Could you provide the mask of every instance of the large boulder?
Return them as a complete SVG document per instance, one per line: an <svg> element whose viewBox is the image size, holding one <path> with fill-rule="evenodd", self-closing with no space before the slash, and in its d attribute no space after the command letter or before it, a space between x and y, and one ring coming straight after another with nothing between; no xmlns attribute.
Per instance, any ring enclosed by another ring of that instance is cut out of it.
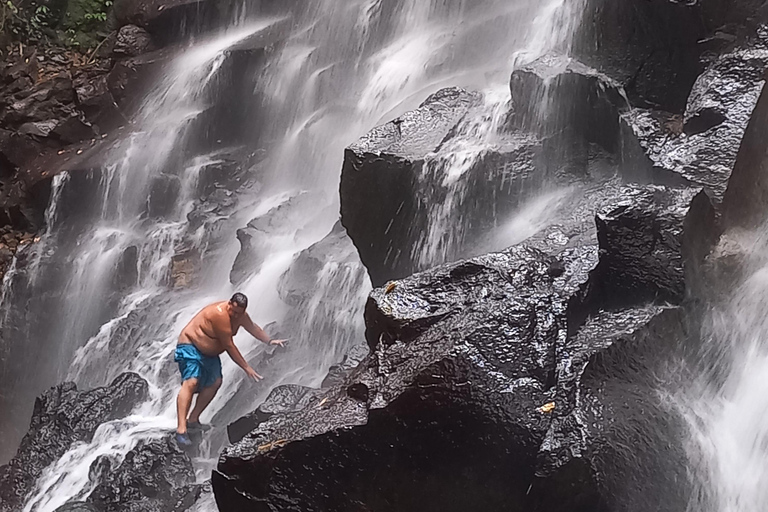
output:
<svg viewBox="0 0 768 512"><path fill-rule="evenodd" d="M289 502L303 510L351 510L364 507L386 510L456 510L479 507L489 511L524 499L536 454L548 424L548 416L536 410L547 401L555 374L555 344L567 334L566 310L569 299L587 281L589 267L584 268L577 249L561 260L565 271L557 278L551 270L556 261L537 250L520 247L506 252L480 257L398 281L394 288L374 290L367 308L368 341L374 352L342 385L332 389L316 404L294 414L269 420L222 454L213 482L219 508L229 510L267 510L271 507L286 508ZM294 450L299 460L286 455Z"/></svg>
<svg viewBox="0 0 768 512"><path fill-rule="evenodd" d="M546 179L546 171L541 152L541 143L535 136L515 131L503 134L491 144L481 138L469 156L465 140L478 128L473 122L491 115L481 96L461 89L443 89L427 98L419 108L375 129L346 149L341 180L341 221L358 249L374 285L462 256L460 248L469 246L515 207L519 201ZM453 219L460 219L458 226Z"/></svg>
<svg viewBox="0 0 768 512"><path fill-rule="evenodd" d="M632 308L599 312L587 320L578 333L560 347L557 381L553 399L552 419L538 456L537 478L532 482L532 499L541 511L557 510L559 500L570 500L570 495L599 491L599 500L605 510L642 510L674 511L685 510L691 491L686 475L688 460L682 441L688 435L683 421L659 392L659 375L674 387L681 381L679 369L672 366L684 351L689 337L683 308L647 304Z"/></svg>
<svg viewBox="0 0 768 512"><path fill-rule="evenodd" d="M618 112L629 107L620 84L606 75L574 59L559 55L550 54L514 71L509 79L514 112L513 118L516 125L545 137L554 138L551 146L565 146L568 151L573 151L573 144L597 144L610 153L618 150Z"/></svg>
<svg viewBox="0 0 768 512"><path fill-rule="evenodd" d="M600 208L596 214L597 234L601 249L600 263L596 271L601 274L599 281L602 285L600 302L617 306L628 301L632 303L641 298L679 303L685 298L687 287L686 272L690 275L705 256L707 247L714 242L714 211L705 194L699 189L689 187L675 188L652 185L641 186L629 185L621 188L620 198Z"/></svg>
<svg viewBox="0 0 768 512"><path fill-rule="evenodd" d="M621 429L660 430L661 405L652 382L631 379L636 368L641 374L646 368L645 359L629 364L635 353L660 355L660 359L647 358L647 368L660 368L662 345L677 346L672 336L680 334L679 317L668 317L665 308L643 304L619 313L595 313L578 335L578 318L597 263L597 251L589 247L565 249L555 258L531 247L519 246L505 251L430 270L373 291L366 312L371 355L339 384L318 396L302 410L272 416L222 454L212 480L219 508L233 511L282 509L293 506L306 510L467 510L605 510L613 496L634 491L615 479L600 480L604 467L631 469L620 449L625 430L613 431L610 415L601 413L605 407L620 407L628 395L621 391L632 385L634 400L642 399L642 410L627 417ZM672 510L660 500L649 499L661 510ZM661 465L664 459L649 453L648 460ZM627 510L647 510L637 503Z"/></svg>
<svg viewBox="0 0 768 512"><path fill-rule="evenodd" d="M157 511L182 512L190 508L201 494L202 486L195 483L195 472L190 458L170 436L162 439L140 442L138 446L129 452L119 464L115 464L107 457L96 459L90 469L91 479L97 482L87 501L103 512L153 512Z"/></svg>
<svg viewBox="0 0 768 512"><path fill-rule="evenodd" d="M137 405L145 400L148 394L148 383L135 373L125 373L116 378L110 385L89 391L78 391L74 383L67 383L54 387L36 400L29 431L23 439L16 455L8 464L0 468L0 510L9 512L18 510L44 469L63 455L74 443L90 441L99 425L105 422L127 416Z"/></svg>
<svg viewBox="0 0 768 512"><path fill-rule="evenodd" d="M239 441L258 426L276 414L298 411L305 408L317 399L321 391L298 385L289 384L276 387L270 393L266 400L256 410L228 425L227 429L229 441L234 444Z"/></svg>

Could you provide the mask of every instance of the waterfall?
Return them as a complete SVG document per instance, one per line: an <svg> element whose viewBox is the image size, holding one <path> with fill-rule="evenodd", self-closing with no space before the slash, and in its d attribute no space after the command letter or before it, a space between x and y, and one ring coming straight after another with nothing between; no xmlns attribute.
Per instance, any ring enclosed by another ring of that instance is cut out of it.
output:
<svg viewBox="0 0 768 512"><path fill-rule="evenodd" d="M766 226L754 232L727 233L724 238L739 247L741 254L746 254L742 281L721 301L716 301L707 315L703 332L703 346L706 351L697 380L679 396L677 401L689 423L692 434L690 449L698 492L689 509L716 512L758 512L768 508L768 468L765 462L768 455L768 379L768 303L765 298L768 291L768 240Z"/></svg>
<svg viewBox="0 0 768 512"><path fill-rule="evenodd" d="M448 148L427 169L446 187L451 188L468 162L496 142L500 117L508 97L506 85L512 67L564 46L575 27L577 1L479 0L452 2L404 0L392 4L374 0L310 0L295 7L290 32L252 71L251 86L238 101L258 103L249 129L241 137L252 154L261 151L256 161L247 160L246 183L233 191L220 191L217 209L201 204L200 176L226 159L223 142L220 149L200 151L195 145L210 98L228 94L217 78L237 44L280 21L251 14L220 34L207 36L177 56L145 99L126 135L110 149L101 173L60 179L51 203L48 232L25 259L36 264L10 273L4 291L4 340L15 339L16 347L35 346L30 353L11 348L13 364L22 364L25 376L9 371L2 385L15 394L11 418L0 419L15 447L29 415L34 395L67 377L85 388L103 384L124 371L138 371L150 384L150 398L131 417L101 425L91 443L77 445L44 472L24 511L48 512L71 499L89 494L88 467L100 454L119 460L141 440L166 435L175 427L175 396L179 382L172 356L179 331L200 308L239 289L251 297L250 314L266 331L291 338L285 350L260 345L243 332L235 338L244 356L266 379L255 385L227 357L223 357L224 385L202 419L222 426L257 407L274 387L288 382L318 387L327 371L354 344L363 342L362 308L371 286L355 252L334 228L339 214L338 184L344 148L375 125L413 107L441 86L456 85L484 91L484 114L466 125L467 145ZM462 253L461 238L444 238L452 219L449 209L434 212L434 244L425 249L424 263L440 263ZM325 257L309 281L317 293L293 297L286 288L301 259L315 253ZM255 258L229 283L230 271L240 251L234 232L248 224L258 236ZM200 268L193 284L175 284L170 269L186 263L193 253ZM208 454L195 461L203 480L223 440L212 436ZM542 222L541 208L522 207L522 214Z"/></svg>

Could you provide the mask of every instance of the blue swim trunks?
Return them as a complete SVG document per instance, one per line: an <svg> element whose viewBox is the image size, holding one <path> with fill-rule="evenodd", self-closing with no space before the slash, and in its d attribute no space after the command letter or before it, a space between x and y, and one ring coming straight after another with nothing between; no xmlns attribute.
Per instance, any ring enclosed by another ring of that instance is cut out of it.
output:
<svg viewBox="0 0 768 512"><path fill-rule="evenodd" d="M217 379L222 377L222 373L221 364L219 356L210 357L203 354L192 344L178 344L176 350L174 359L178 364L182 379L182 382L192 378L198 379L198 390L206 388L214 384Z"/></svg>

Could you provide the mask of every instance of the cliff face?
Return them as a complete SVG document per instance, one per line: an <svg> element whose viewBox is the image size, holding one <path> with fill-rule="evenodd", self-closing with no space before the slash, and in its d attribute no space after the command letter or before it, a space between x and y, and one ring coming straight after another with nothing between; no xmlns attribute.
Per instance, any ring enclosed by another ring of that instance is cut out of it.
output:
<svg viewBox="0 0 768 512"><path fill-rule="evenodd" d="M366 335L371 354L339 380L337 375L323 391L304 391L274 414L250 414L251 432L223 452L212 482L221 510L467 510L684 510L691 492L683 419L660 397L659 389L672 390L687 378L672 362L696 350L702 284L712 279L709 253L723 228L757 215L762 201L763 148L757 142L764 127L760 97L768 61L762 11L750 3L588 2L586 20L572 60L552 55L514 72L503 138L526 141L529 151L492 150L459 177L461 196L450 196L468 238L527 203L538 182L577 188L561 215L526 241L504 250L429 269L415 248L436 230L433 198L446 198L443 177L430 174L430 160L459 137L481 100L471 91L448 89L431 96L418 109L377 128L347 149L341 181L342 220L376 286L366 306ZM552 108L543 120L535 106L544 97ZM598 171L607 160L615 172Z"/></svg>

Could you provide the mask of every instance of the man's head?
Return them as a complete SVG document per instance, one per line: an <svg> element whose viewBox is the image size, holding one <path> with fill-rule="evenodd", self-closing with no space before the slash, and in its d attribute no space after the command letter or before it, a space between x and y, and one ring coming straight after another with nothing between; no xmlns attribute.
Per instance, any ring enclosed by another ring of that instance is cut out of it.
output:
<svg viewBox="0 0 768 512"><path fill-rule="evenodd" d="M237 292L233 295L229 301L229 313L231 317L236 319L242 316L245 312L247 307L248 301L247 297L242 293Z"/></svg>

